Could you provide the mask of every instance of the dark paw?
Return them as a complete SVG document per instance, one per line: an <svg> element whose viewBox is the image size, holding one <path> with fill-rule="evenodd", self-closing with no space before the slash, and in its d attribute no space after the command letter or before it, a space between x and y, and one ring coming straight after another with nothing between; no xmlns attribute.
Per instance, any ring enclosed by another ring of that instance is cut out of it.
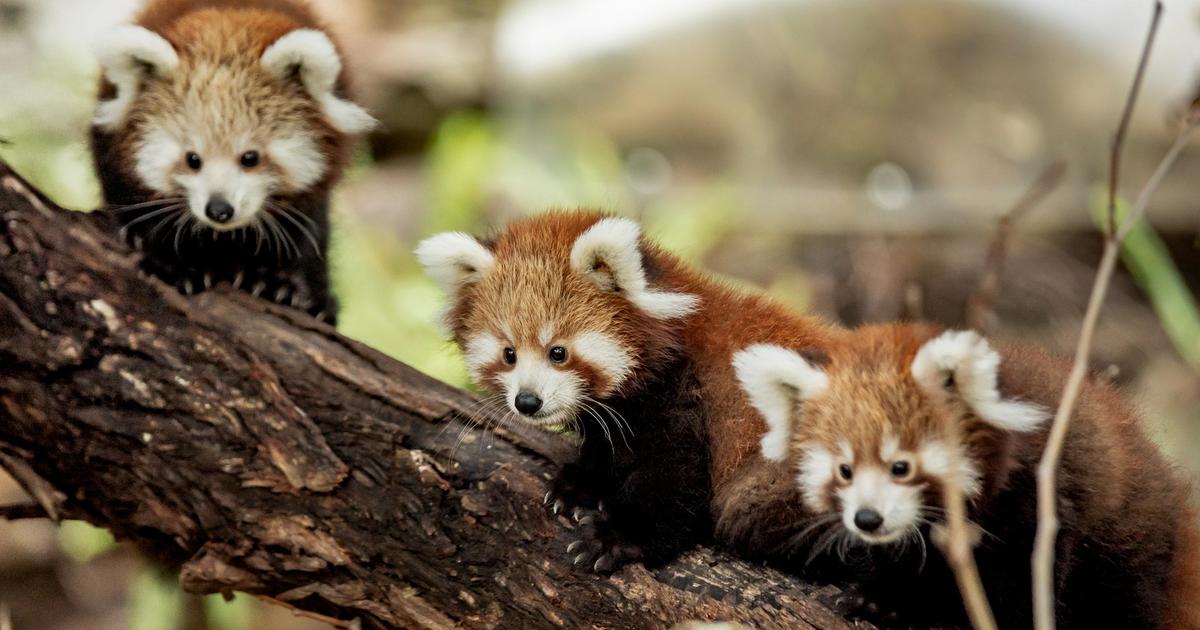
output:
<svg viewBox="0 0 1200 630"><path fill-rule="evenodd" d="M568 545L566 550L573 566L581 570L599 573L611 573L628 563L641 559L643 554L640 548L624 541L613 530L609 522L609 515L601 503L600 508L595 510L580 508L572 509L572 519L578 523L577 533L579 537Z"/></svg>
<svg viewBox="0 0 1200 630"><path fill-rule="evenodd" d="M545 505L550 509L551 513L556 515L573 508L580 508L592 510L603 509L602 502L599 494L589 484L577 482L581 477L564 470L555 481L550 491L545 494L544 501Z"/></svg>

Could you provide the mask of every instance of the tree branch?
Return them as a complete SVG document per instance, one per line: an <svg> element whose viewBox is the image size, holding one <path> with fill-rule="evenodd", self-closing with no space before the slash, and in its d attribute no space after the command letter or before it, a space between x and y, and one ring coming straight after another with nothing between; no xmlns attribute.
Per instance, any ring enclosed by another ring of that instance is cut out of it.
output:
<svg viewBox="0 0 1200 630"><path fill-rule="evenodd" d="M1139 193L1132 209L1118 226L1116 215L1118 170L1124 135L1162 12L1162 3L1156 1L1152 21L1137 73L1115 139L1110 162L1108 220L1105 229L1104 248L1083 320L1072 367L1037 470L1038 520L1031 563L1033 579L1034 623L1037 630L1052 630L1055 626L1054 569L1054 548L1059 526L1057 511L1057 476L1064 442L1088 366L1092 343L1100 313L1124 240L1134 225L1143 218L1151 198L1183 150L1189 144L1199 119L1192 111L1175 140Z"/></svg>
<svg viewBox="0 0 1200 630"><path fill-rule="evenodd" d="M607 578L571 571L565 551L572 523L548 516L541 502L555 468L574 448L554 435L511 427L488 433L465 421L474 399L336 333L308 317L220 287L190 299L137 272L137 259L96 225L100 218L61 210L0 164L0 331L0 460L50 518L83 518L179 567L183 588L198 593L244 591L346 627L597 627L658 628L691 619L733 619L756 627L847 628L864 624L843 618L854 601L833 587L812 585L701 548L653 572L637 564Z"/></svg>

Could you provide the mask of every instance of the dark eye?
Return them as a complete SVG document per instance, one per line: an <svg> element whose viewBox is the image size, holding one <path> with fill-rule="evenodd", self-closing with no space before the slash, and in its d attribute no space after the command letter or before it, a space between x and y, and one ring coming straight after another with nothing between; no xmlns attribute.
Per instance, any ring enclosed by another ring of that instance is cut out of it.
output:
<svg viewBox="0 0 1200 630"><path fill-rule="evenodd" d="M853 476L852 468L847 464L841 464L838 469L839 473L844 480L851 480Z"/></svg>
<svg viewBox="0 0 1200 630"><path fill-rule="evenodd" d="M253 168L259 164L260 157L257 151L252 150L246 152L241 155L240 160L241 165L246 168Z"/></svg>
<svg viewBox="0 0 1200 630"><path fill-rule="evenodd" d="M515 349L508 347L503 350L503 357L506 364L512 365L516 364L517 360L517 355Z"/></svg>
<svg viewBox="0 0 1200 630"><path fill-rule="evenodd" d="M202 159L196 152L188 152L186 155L186 163L189 168L194 171L199 171L202 167Z"/></svg>
<svg viewBox="0 0 1200 630"><path fill-rule="evenodd" d="M894 477L901 478L905 477L910 473L911 469L910 464L906 461L895 461L891 467L891 473Z"/></svg>
<svg viewBox="0 0 1200 630"><path fill-rule="evenodd" d="M549 351L548 356L551 361L555 363L563 363L567 358L567 350L561 346L554 346Z"/></svg>

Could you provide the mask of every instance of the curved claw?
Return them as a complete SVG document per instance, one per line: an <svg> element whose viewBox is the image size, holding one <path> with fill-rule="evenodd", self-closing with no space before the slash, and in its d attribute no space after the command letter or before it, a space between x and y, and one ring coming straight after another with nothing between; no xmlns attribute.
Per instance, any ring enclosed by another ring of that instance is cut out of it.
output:
<svg viewBox="0 0 1200 630"><path fill-rule="evenodd" d="M577 540L567 545L566 552L569 554L574 554L581 550L584 547L585 543L583 540Z"/></svg>
<svg viewBox="0 0 1200 630"><path fill-rule="evenodd" d="M606 573L610 572L615 568L616 562L611 554L603 554L595 562L593 566L593 571L600 573Z"/></svg>
<svg viewBox="0 0 1200 630"><path fill-rule="evenodd" d="M596 525L596 517L590 514L578 519L577 520L580 525Z"/></svg>
<svg viewBox="0 0 1200 630"><path fill-rule="evenodd" d="M545 493L543 501L544 505L550 505L554 497L553 489Z"/></svg>
<svg viewBox="0 0 1200 630"><path fill-rule="evenodd" d="M556 499L553 504L551 510L554 515L557 515L565 509L565 503L560 499Z"/></svg>

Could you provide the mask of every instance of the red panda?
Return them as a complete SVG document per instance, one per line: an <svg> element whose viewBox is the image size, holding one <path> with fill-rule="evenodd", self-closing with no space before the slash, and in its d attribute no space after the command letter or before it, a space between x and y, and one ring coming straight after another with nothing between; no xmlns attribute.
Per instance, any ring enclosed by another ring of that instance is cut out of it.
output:
<svg viewBox="0 0 1200 630"><path fill-rule="evenodd" d="M798 560L835 556L847 574L863 580L869 598L916 624L967 624L952 574L937 554L925 555L928 539L941 533L943 484L953 474L968 498L969 517L980 536L975 553L980 572L1000 628L1032 626L1031 554L1036 525L1036 470L1047 437L1050 412L1058 403L1070 365L1035 348L1008 345L995 349L975 332L940 331L927 325L900 324L867 327L846 333L841 344L827 349L827 363L816 364L790 349L756 344L737 353L733 363L746 394L770 427L759 444L764 459L782 463L783 475L765 476L757 510L743 510L724 526L770 551ZM1187 503L1187 487L1144 434L1138 416L1113 386L1094 379L1086 383L1066 439L1059 476L1059 530L1055 566L1058 628L1198 628L1197 525ZM957 421L962 438L958 448L947 442L943 431L947 420ZM763 495L783 501L777 506L764 505ZM780 486L779 479L789 479L793 493Z"/></svg>
<svg viewBox="0 0 1200 630"><path fill-rule="evenodd" d="M99 100L92 126L92 152L107 206L124 236L144 252L144 269L190 294L222 281L332 320L337 306L329 292L325 257L329 234L329 191L340 180L352 147L352 137L370 129L375 122L363 108L346 99L347 79L338 49L307 5L300 0L151 0L131 25L117 27L96 48L103 72Z"/></svg>
<svg viewBox="0 0 1200 630"><path fill-rule="evenodd" d="M510 419L541 427L572 425L583 435L579 458L563 468L547 500L554 510L575 505L586 537L567 548L577 566L605 572L639 556L651 566L711 537L712 521L722 513L726 490L756 456L756 443L765 426L741 394L730 361L734 351L756 341L798 348L822 348L832 329L814 319L797 316L759 294L735 290L684 263L644 238L636 222L595 212L551 212L513 223L493 240L482 241L463 233L443 233L423 241L415 251L419 260L450 297L446 323L455 342L462 348L472 380L504 401Z"/></svg>

